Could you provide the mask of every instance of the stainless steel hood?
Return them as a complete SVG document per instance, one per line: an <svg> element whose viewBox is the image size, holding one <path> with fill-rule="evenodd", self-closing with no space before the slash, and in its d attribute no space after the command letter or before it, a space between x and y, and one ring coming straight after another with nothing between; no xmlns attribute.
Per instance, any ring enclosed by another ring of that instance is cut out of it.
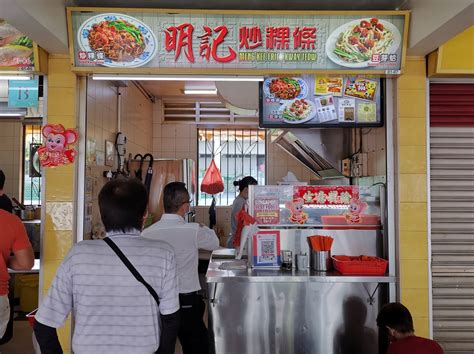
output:
<svg viewBox="0 0 474 354"><path fill-rule="evenodd" d="M307 168L314 173L320 178L337 178L344 177L341 171L342 159L348 156L349 152L350 130L346 129L294 129L287 131L283 131L273 142L303 164Z"/></svg>

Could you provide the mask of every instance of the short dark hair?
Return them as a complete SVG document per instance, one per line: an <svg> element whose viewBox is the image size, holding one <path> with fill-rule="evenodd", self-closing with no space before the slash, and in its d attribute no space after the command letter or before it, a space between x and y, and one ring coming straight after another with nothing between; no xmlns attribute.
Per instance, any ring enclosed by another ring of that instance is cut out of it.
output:
<svg viewBox="0 0 474 354"><path fill-rule="evenodd" d="M384 306L379 313L376 320L378 327L383 328L389 327L401 333L407 333L414 332L413 320L411 315L408 309L404 305L394 302L396 303L391 303Z"/></svg>
<svg viewBox="0 0 474 354"><path fill-rule="evenodd" d="M179 182L171 182L165 186L163 194L163 199L164 209L166 213L176 213L180 208L184 204L190 201L190 197L186 187L185 183Z"/></svg>
<svg viewBox="0 0 474 354"><path fill-rule="evenodd" d="M128 232L135 229L142 230L143 218L145 214L148 202L148 197L146 189L142 182L136 179L130 179L120 178L108 182L104 185L99 194L99 205L101 218L107 232L114 231Z"/></svg>
<svg viewBox="0 0 474 354"><path fill-rule="evenodd" d="M240 192L241 191L242 191L250 185L257 185L258 183L256 179L251 176L246 176L240 180L234 181L233 184L234 186L238 186Z"/></svg>
<svg viewBox="0 0 474 354"><path fill-rule="evenodd" d="M0 170L0 189L3 189L4 187L5 179L5 175L3 171L4 170Z"/></svg>

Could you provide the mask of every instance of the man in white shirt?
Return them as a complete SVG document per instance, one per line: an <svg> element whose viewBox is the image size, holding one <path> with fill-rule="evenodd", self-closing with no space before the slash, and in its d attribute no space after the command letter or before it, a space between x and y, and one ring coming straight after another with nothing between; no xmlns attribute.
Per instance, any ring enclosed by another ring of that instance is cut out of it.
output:
<svg viewBox="0 0 474 354"><path fill-rule="evenodd" d="M145 238L167 242L174 249L178 271L178 282L181 320L178 335L184 354L198 353L203 354L209 352L208 333L203 320L205 305L198 291L201 289L198 274L198 249L213 250L219 248L219 242L215 232L207 227L194 223L187 223L183 218L189 211L190 197L184 183L178 182L173 182L165 185L163 199L165 212L162 216L161 220L144 230L142 234Z"/></svg>

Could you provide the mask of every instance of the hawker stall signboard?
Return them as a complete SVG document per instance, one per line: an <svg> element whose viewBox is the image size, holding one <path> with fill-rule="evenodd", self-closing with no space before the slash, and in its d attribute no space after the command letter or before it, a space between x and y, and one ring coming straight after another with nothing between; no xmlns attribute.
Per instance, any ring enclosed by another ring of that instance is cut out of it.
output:
<svg viewBox="0 0 474 354"><path fill-rule="evenodd" d="M37 58L38 56L38 49L35 43L27 36L26 36L10 24L2 19L0 19L0 71L11 71L28 72L39 71Z"/></svg>
<svg viewBox="0 0 474 354"><path fill-rule="evenodd" d="M223 73L222 69L239 69L238 73L248 73L311 72L317 70L340 72L367 72L379 74L399 74L404 62L409 12L397 11L373 12L289 12L249 11L227 12L211 10L171 10L118 9L68 8L69 34L74 69L78 71L99 72L190 73L195 69L209 73ZM321 92L329 89L332 84L318 87Z"/></svg>

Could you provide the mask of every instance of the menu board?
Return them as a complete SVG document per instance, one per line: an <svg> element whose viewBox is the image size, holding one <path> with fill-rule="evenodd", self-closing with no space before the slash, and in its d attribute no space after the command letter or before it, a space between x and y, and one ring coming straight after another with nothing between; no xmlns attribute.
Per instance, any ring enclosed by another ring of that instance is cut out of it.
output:
<svg viewBox="0 0 474 354"><path fill-rule="evenodd" d="M255 70L270 72L297 72L319 70L347 71L353 73L367 72L387 75L400 74L403 63L409 13L405 11L390 11L365 13L361 11L341 12L310 12L234 11L230 12L146 9L116 9L76 8L68 8L69 41L72 45L71 56L74 61L74 69L81 71L104 72L118 72L133 68L147 68L146 72L164 73L179 70L199 69L218 73L220 69L239 69L239 73L251 73Z"/></svg>
<svg viewBox="0 0 474 354"><path fill-rule="evenodd" d="M4 20L0 19L0 70L17 71L35 71L35 56L36 46L28 36L26 36Z"/></svg>
<svg viewBox="0 0 474 354"><path fill-rule="evenodd" d="M264 81L260 86L260 127L268 128L335 127L375 127L383 125L383 80L379 78L356 76L303 75L298 77L294 76L278 76L266 77Z"/></svg>

